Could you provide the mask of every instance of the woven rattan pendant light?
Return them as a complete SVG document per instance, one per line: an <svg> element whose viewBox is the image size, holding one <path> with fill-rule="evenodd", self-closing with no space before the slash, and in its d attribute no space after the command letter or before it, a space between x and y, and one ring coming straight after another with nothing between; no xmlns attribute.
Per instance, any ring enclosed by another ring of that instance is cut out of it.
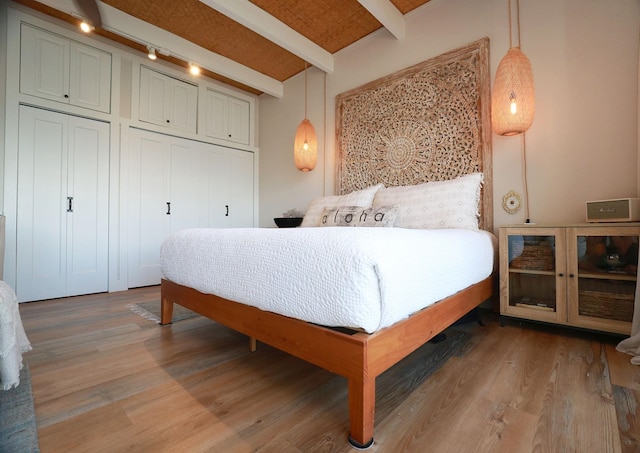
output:
<svg viewBox="0 0 640 453"><path fill-rule="evenodd" d="M315 129L307 117L307 66L305 62L304 83L304 118L298 127L296 132L294 146L294 160L296 168L301 171L306 172L313 170L317 162L317 141Z"/></svg>
<svg viewBox="0 0 640 453"><path fill-rule="evenodd" d="M512 45L511 10L511 0L509 0L509 38L510 48L505 56L500 62L497 69L492 96L492 126L496 134L507 136L515 135L525 132L531 125L533 121L535 110L534 85L531 64L529 58L521 51L519 11L519 0L516 0L517 10L517 22L518 44L517 48Z"/></svg>

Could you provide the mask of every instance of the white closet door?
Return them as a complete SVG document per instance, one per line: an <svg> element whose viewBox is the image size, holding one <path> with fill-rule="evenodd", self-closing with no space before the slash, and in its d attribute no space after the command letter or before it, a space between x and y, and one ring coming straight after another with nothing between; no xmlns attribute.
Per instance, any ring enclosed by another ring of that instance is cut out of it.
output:
<svg viewBox="0 0 640 453"><path fill-rule="evenodd" d="M71 41L70 48L70 103L87 108L106 112L110 112L111 76L111 55L106 52Z"/></svg>
<svg viewBox="0 0 640 453"><path fill-rule="evenodd" d="M69 102L69 40L33 27L23 24L21 30L20 92L67 103Z"/></svg>
<svg viewBox="0 0 640 453"><path fill-rule="evenodd" d="M209 176L207 172L207 154L201 143L192 141L173 138L170 148L171 158L171 180L170 197L171 203L170 228L172 233L186 228L203 227L209 226L207 206L207 184Z"/></svg>
<svg viewBox="0 0 640 453"><path fill-rule="evenodd" d="M254 201L254 153L247 152L215 145L207 145L209 152L209 225L216 228L229 227L253 227Z"/></svg>
<svg viewBox="0 0 640 453"><path fill-rule="evenodd" d="M148 122L164 126L183 130L195 133L197 124L197 116L198 90L197 86L154 71L141 65L140 74L140 106L139 117L141 121Z"/></svg>
<svg viewBox="0 0 640 453"><path fill-rule="evenodd" d="M40 300L78 294L107 291L108 281L108 182L109 124L30 107L22 106L20 112L18 168L17 252L17 272L16 291L20 301Z"/></svg>
<svg viewBox="0 0 640 453"><path fill-rule="evenodd" d="M27 301L66 296L66 197L68 130L67 124L68 118L63 115L27 107L21 107L19 123L17 240L17 271L16 292L20 301Z"/></svg>
<svg viewBox="0 0 640 453"><path fill-rule="evenodd" d="M170 196L170 155L167 141L171 137L135 129L130 129L129 172L129 197L128 246L129 250L128 269L128 287L135 287L159 284L161 275L159 266L160 246L170 231Z"/></svg>
<svg viewBox="0 0 640 453"><path fill-rule="evenodd" d="M231 222L231 227L252 227L254 223L253 221L254 207L254 153L235 150L231 150L231 210L230 214Z"/></svg>
<svg viewBox="0 0 640 453"><path fill-rule="evenodd" d="M216 145L209 145L208 150L208 164L209 182L208 187L209 195L208 202L209 226L215 228L223 228L231 226L231 219L229 215L229 211L231 207L231 160L228 156L227 149Z"/></svg>
<svg viewBox="0 0 640 453"><path fill-rule="evenodd" d="M183 130L195 133L197 124L197 94L198 90L196 86L180 81L174 79L167 87L171 90L168 96L171 100L170 106L171 108L171 126Z"/></svg>
<svg viewBox="0 0 640 453"><path fill-rule="evenodd" d="M229 136L228 96L209 89L207 89L205 93L205 116L206 120L205 135L228 140Z"/></svg>
<svg viewBox="0 0 640 453"><path fill-rule="evenodd" d="M70 201L72 210L67 213L67 296L108 291L108 257L109 149L109 125L81 118L70 117L68 168L67 209Z"/></svg>
<svg viewBox="0 0 640 453"><path fill-rule="evenodd" d="M141 81L140 84L140 120L162 125L167 126L171 118L171 108L167 96L171 91L169 86L172 82L170 78L149 69L141 65L140 74Z"/></svg>
<svg viewBox="0 0 640 453"><path fill-rule="evenodd" d="M229 140L240 143L249 144L250 117L249 116L250 106L248 101L243 100L232 97L229 97L228 107L229 125Z"/></svg>

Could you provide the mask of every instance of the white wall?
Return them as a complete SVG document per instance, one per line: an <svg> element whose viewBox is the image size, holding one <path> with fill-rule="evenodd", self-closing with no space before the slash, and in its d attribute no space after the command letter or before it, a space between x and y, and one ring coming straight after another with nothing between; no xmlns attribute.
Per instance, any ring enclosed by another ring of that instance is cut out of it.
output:
<svg viewBox="0 0 640 453"><path fill-rule="evenodd" d="M585 200L638 196L638 63L640 28L640 0L520 0L522 49L532 61L536 91L536 117L526 139L531 221L536 223L583 222ZM338 94L486 36L490 38L490 63L492 79L498 63L509 48L507 0L432 0L406 16L407 35L398 41L385 30L379 30L335 55L335 72L326 76L326 131L323 126L323 74L313 67L309 71L309 98L308 115L319 136L319 164L312 173L298 172L293 165L292 150L296 126L303 118L303 75L299 74L285 82L283 99L262 95L260 102L260 226L273 226L272 218L291 208L305 210L312 197L334 193L335 98ZM500 137L493 134L494 175L494 222L496 226L524 221L524 209L512 215L502 211L502 197L511 190L523 193L521 165L521 137Z"/></svg>

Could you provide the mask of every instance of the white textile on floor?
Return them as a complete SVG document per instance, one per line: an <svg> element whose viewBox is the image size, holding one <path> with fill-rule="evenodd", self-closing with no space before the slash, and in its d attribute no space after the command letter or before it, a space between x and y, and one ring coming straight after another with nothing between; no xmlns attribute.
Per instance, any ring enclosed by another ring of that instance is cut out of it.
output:
<svg viewBox="0 0 640 453"><path fill-rule="evenodd" d="M636 287L634 307L634 312L632 322L631 336L618 344L616 348L619 351L633 356L631 359L631 363L635 365L640 365L640 284L636 283ZM638 275L637 282L640 282L640 265L638 268Z"/></svg>
<svg viewBox="0 0 640 453"><path fill-rule="evenodd" d="M20 371L23 366L22 354L32 349L23 327L21 319L16 295L13 289L4 281L0 281L0 387L3 390L8 390L19 385L20 381Z"/></svg>

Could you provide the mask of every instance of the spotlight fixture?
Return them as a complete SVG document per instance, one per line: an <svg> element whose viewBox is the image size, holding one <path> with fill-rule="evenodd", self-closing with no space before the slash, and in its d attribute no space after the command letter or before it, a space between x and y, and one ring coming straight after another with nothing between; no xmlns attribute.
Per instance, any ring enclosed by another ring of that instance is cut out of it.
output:
<svg viewBox="0 0 640 453"><path fill-rule="evenodd" d="M151 46L147 46L148 54L148 58L151 60L156 60L157 58L156 52L155 48Z"/></svg>
<svg viewBox="0 0 640 453"><path fill-rule="evenodd" d="M189 69L192 75L196 76L200 74L200 67L197 65L191 62L189 62Z"/></svg>
<svg viewBox="0 0 640 453"><path fill-rule="evenodd" d="M85 33L89 33L94 30L94 27L87 22L83 20L82 20L80 24L80 29Z"/></svg>

